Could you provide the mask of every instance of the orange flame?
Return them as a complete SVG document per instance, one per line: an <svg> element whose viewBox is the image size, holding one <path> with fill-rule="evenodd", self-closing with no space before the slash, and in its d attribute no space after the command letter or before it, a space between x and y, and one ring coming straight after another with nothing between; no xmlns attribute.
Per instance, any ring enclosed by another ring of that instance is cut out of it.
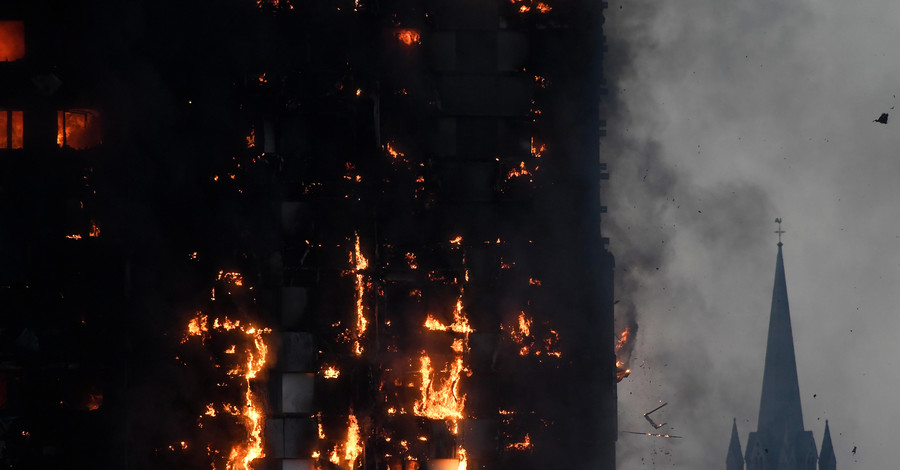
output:
<svg viewBox="0 0 900 470"><path fill-rule="evenodd" d="M617 356L616 367L617 382L619 382L630 375L631 371L627 366L627 365L622 359L618 357L620 351L632 338L632 336L630 328L626 327L620 334L616 342L615 348L615 352Z"/></svg>
<svg viewBox="0 0 900 470"><path fill-rule="evenodd" d="M102 392L98 392L94 391L89 394L90 398L86 406L88 410L93 411L97 410L102 406L103 402L103 396Z"/></svg>
<svg viewBox="0 0 900 470"><path fill-rule="evenodd" d="M94 220L91 220L91 228L89 233L89 237L99 237L101 232L99 228Z"/></svg>
<svg viewBox="0 0 900 470"><path fill-rule="evenodd" d="M218 274L217 280L225 280L226 282L230 282L236 286L243 286L242 274L238 272L225 272L220 270Z"/></svg>
<svg viewBox="0 0 900 470"><path fill-rule="evenodd" d="M415 254L411 252L409 252L405 254L405 258L410 269L416 270L418 267Z"/></svg>
<svg viewBox="0 0 900 470"><path fill-rule="evenodd" d="M340 375L340 371L336 368L332 366L330 366L323 370L323 374L326 379L337 379Z"/></svg>
<svg viewBox="0 0 900 470"><path fill-rule="evenodd" d="M530 435L526 433L522 442L518 442L507 445L507 449L510 450L524 451L530 449L532 446Z"/></svg>
<svg viewBox="0 0 900 470"><path fill-rule="evenodd" d="M514 5L518 4L519 6L518 11L521 13L527 13L533 9L543 14L549 13L553 8L543 2L535 2L535 0L509 0Z"/></svg>
<svg viewBox="0 0 900 470"><path fill-rule="evenodd" d="M394 148L391 142L387 142L385 145L385 149L392 158L396 160L397 159L405 156L405 154L401 152L400 152Z"/></svg>
<svg viewBox="0 0 900 470"><path fill-rule="evenodd" d="M347 461L349 469L354 469L356 465L356 460L363 451L363 447L361 441L358 421L355 415L351 413L348 418L348 429L347 438L344 444L344 460Z"/></svg>
<svg viewBox="0 0 900 470"><path fill-rule="evenodd" d="M254 148L256 145L256 138L255 127L251 126L251 130L249 136L245 137L247 144L247 148ZM262 76L264 77L260 77L260 81L264 81L266 77Z"/></svg>
<svg viewBox="0 0 900 470"><path fill-rule="evenodd" d="M628 342L630 335L630 329L626 327L622 332L619 337L615 346L616 353L618 353L621 348Z"/></svg>
<svg viewBox="0 0 900 470"><path fill-rule="evenodd" d="M458 431L458 420L462 419L465 401L465 395L459 395L459 384L461 375L465 370L462 357L458 356L449 365L449 370L445 371L447 375L441 380L437 380L431 364L431 359L423 350L420 360L420 372L422 379L422 384L420 388L421 398L414 403L413 411L416 416L439 420L447 420L450 424L451 430L455 435Z"/></svg>
<svg viewBox="0 0 900 470"><path fill-rule="evenodd" d="M533 157L537 158L541 158L543 153L547 149L545 144L536 143L533 136L531 139L531 153Z"/></svg>
<svg viewBox="0 0 900 470"><path fill-rule="evenodd" d="M527 169L525 162L521 161L518 167L510 170L507 174L506 179L508 180L513 178L526 177L526 175L529 182L533 182L533 172ZM539 169L536 166L534 170Z"/></svg>
<svg viewBox="0 0 900 470"><path fill-rule="evenodd" d="M395 33L395 35L399 41L408 46L412 46L414 44L420 44L420 34L418 31L410 29L401 29Z"/></svg>
<svg viewBox="0 0 900 470"><path fill-rule="evenodd" d="M198 312L187 324L186 336L182 340L182 344L192 337L200 337L202 342L211 336L212 331L221 332L236 330L241 332L252 342L244 349L245 357L241 365L235 369L236 375L241 375L244 392L241 407L228 403L222 403L222 410L234 416L239 416L246 431L245 441L233 445L228 456L225 469L230 470L250 470L252 461L264 457L262 435L264 417L260 400L253 392L250 381L255 379L267 363L268 347L263 335L270 333L270 329L259 329L250 324L242 326L239 321L231 321L227 317L222 320L215 318L210 329L208 315ZM217 416L213 404L206 404L205 416Z"/></svg>
<svg viewBox="0 0 900 470"><path fill-rule="evenodd" d="M437 331L450 331L467 335L475 331L470 325L467 317L464 315L463 308L462 296L460 295L457 300L454 312L454 319L453 323L449 325L445 325L429 313L423 326L428 330Z"/></svg>
<svg viewBox="0 0 900 470"><path fill-rule="evenodd" d="M357 319L356 332L356 338L354 342L354 353L359 357L363 351L361 340L367 328L368 322L365 316L364 300L366 293L366 287L363 271L368 268L368 261L362 253L360 245L360 238L357 232L354 251L351 254L350 259L351 265L355 266L356 274L356 315Z"/></svg>
<svg viewBox="0 0 900 470"><path fill-rule="evenodd" d="M561 358L561 352L558 347L559 339L559 335L557 331L553 329L548 329L545 336L541 339L536 338L536 334L533 330L534 326L534 320L522 311L517 318L517 323L510 328L509 333L510 338L519 346L519 356L526 356L532 355L539 357L544 355L556 358ZM548 324L545 320L544 325Z"/></svg>

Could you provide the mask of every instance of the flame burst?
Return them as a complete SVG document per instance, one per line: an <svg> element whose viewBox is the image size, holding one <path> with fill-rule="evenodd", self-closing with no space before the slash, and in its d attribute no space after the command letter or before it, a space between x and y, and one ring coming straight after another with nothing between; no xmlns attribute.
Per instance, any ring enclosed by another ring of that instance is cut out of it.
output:
<svg viewBox="0 0 900 470"><path fill-rule="evenodd" d="M224 470L252 470L251 462L264 457L262 436L264 416L260 399L252 391L251 381L257 377L267 363L268 347L263 336L272 330L259 328L249 324L242 325L240 321L233 321L225 317L224 319L214 318L210 326L209 316L200 312L188 321L185 337L180 341L184 343L197 336L203 345L214 334L220 334L233 331L242 333L247 340L239 365L227 374L238 377L242 388L242 401L240 406L228 403L222 403L222 410L229 414L240 418L240 423L246 430L246 439L231 446ZM217 415L214 405L210 402L201 418L206 416L213 417ZM237 276L231 276L231 281L235 283L241 278L237 272ZM220 279L226 277L220 272ZM233 351L235 345L226 352ZM213 462L212 469L217 468Z"/></svg>

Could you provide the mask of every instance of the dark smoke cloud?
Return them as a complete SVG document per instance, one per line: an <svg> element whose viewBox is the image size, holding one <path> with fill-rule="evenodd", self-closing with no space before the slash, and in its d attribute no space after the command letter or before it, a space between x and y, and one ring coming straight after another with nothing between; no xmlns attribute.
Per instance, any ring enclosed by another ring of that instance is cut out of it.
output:
<svg viewBox="0 0 900 470"><path fill-rule="evenodd" d="M765 305L772 278L750 278L749 272L764 271L774 261L773 220L779 213L764 184L736 171L722 171L704 162L736 160L722 145L706 145L712 137L703 130L725 116L747 113L745 101L735 105L719 97L739 91L730 83L742 72L731 66L752 42L756 52L791 47L793 39L789 26L804 10L796 6L739 7L710 24L694 22L675 11L642 1L610 5L611 58L607 71L613 82L609 136L604 143L612 177L605 194L609 212L604 228L612 240L611 249L617 258L616 299L617 326L642 323L631 357L632 375L619 385L619 430L645 432L651 430L641 415L666 401L669 405L653 415L657 422L670 422L662 431L685 436L685 440L667 440L623 434L619 440L619 468L632 469L674 465L690 468L716 468L723 465L731 416L741 417L742 440L753 424L758 400L757 376L761 367L767 310L752 311L729 296L728 291L742 287L757 297L753 307ZM688 108L666 108L664 101L681 93L697 93L703 101ZM673 136L666 133L675 120L695 120L696 135ZM709 83L709 90L678 90L693 80L701 80L700 88ZM708 2L695 2L697 11L720 8ZM712 38L727 37L723 43L710 44ZM698 69L705 78L695 79Z"/></svg>

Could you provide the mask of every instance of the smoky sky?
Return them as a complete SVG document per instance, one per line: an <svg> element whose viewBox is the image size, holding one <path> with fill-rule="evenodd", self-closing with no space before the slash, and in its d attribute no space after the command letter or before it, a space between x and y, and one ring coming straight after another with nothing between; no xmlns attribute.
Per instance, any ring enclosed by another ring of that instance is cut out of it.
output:
<svg viewBox="0 0 900 470"><path fill-rule="evenodd" d="M900 281L900 219L897 207L897 123L872 123L882 113L892 113L900 87L900 55L896 48L900 35L895 25L900 9L894 2L776 1L749 2L702 0L663 3L640 1L610 2L605 30L610 40L610 93L609 136L602 144L612 177L604 192L610 209L604 224L617 260L617 298L633 302L641 327L631 361L632 375L619 384L619 430L645 432L651 430L641 414L666 401L669 405L653 415L682 440L665 440L626 434L619 435L617 465L622 470L663 467L724 468L732 417L736 418L742 445L756 426L777 244L775 217L784 218L784 256L805 423L820 447L826 418L830 423L838 466L887 467L891 460L891 393L900 383L896 365L899 350L893 339L899 326L895 311Z"/></svg>

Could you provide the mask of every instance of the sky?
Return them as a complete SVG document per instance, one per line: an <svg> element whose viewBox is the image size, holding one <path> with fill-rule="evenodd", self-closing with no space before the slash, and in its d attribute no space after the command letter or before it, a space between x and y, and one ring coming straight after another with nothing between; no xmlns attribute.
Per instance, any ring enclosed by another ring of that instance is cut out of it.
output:
<svg viewBox="0 0 900 470"><path fill-rule="evenodd" d="M784 259L805 425L820 446L826 418L830 424L839 469L891 468L896 459L892 426L900 414L894 395L900 387L900 315L895 311L900 303L900 109L893 111L900 90L900 2L889 0L838 1L834 0L683 0L676 2L629 0L609 2L604 29L609 42L610 104L602 156L612 173L604 194L609 210L603 224L617 262L617 298L634 303L640 327L631 361L632 375L619 384L619 431L652 431L641 415L664 402L669 404L652 416L679 440L620 434L617 449L619 470L658 468L724 469L732 422L736 417L742 448L756 427L777 248L775 217L783 218ZM871 122L885 111L891 115L887 125Z"/></svg>

